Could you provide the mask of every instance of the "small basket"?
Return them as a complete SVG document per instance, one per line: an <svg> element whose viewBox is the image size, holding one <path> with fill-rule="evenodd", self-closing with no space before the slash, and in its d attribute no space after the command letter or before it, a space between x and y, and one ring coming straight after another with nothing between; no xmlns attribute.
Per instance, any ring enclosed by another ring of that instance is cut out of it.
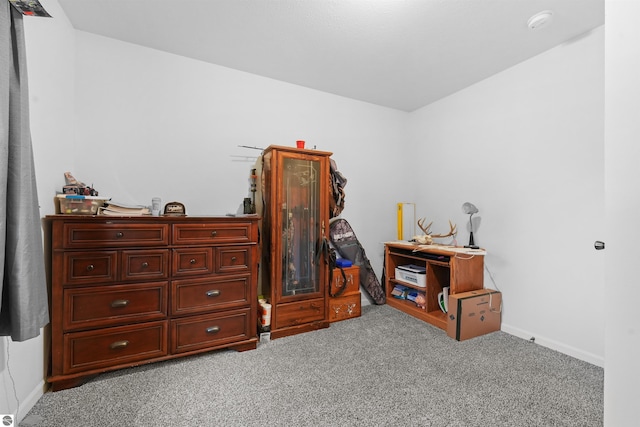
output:
<svg viewBox="0 0 640 427"><path fill-rule="evenodd" d="M59 203L59 209L61 214L80 215L97 215L100 207L103 207L108 198L93 196L69 195L62 194L57 196Z"/></svg>

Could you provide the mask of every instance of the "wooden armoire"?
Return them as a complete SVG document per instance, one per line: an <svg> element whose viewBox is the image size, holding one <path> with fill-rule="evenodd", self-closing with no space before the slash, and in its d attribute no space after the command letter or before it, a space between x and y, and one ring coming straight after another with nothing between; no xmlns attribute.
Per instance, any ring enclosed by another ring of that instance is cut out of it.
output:
<svg viewBox="0 0 640 427"><path fill-rule="evenodd" d="M329 224L330 170L330 157L332 153L314 150L280 146L271 146L264 150L262 157L262 240L261 291L271 304L271 338L277 338L327 327L329 323L327 290L328 268L322 249L323 240L328 241Z"/></svg>

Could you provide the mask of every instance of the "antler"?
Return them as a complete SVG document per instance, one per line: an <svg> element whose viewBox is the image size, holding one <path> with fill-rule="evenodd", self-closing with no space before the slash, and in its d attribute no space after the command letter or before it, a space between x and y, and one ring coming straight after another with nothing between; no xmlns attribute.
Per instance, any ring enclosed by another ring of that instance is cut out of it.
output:
<svg viewBox="0 0 640 427"><path fill-rule="evenodd" d="M450 231L446 234L432 234L431 237L434 238L443 238L447 237L454 236L457 234L457 226L455 225L449 220Z"/></svg>
<svg viewBox="0 0 640 427"><path fill-rule="evenodd" d="M434 222L430 222L425 228L424 226L425 218L421 218L423 219L419 219L417 223L419 227L425 234L426 235L430 235L430 228L433 223Z"/></svg>
<svg viewBox="0 0 640 427"><path fill-rule="evenodd" d="M457 235L457 226L453 224L450 219L449 221L450 231L445 234L431 234L430 229L433 222L430 222L426 227L424 226L425 218L421 218L423 219L418 220L418 225L421 230L427 235L433 238L443 238Z"/></svg>

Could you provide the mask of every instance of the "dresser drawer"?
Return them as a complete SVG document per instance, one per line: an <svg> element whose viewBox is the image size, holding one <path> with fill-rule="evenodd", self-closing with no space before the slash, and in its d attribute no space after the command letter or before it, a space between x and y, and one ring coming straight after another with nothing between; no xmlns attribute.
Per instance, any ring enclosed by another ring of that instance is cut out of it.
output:
<svg viewBox="0 0 640 427"><path fill-rule="evenodd" d="M173 264L172 275L177 277L210 274L214 272L213 252L213 248L209 247L196 248L174 249L173 254Z"/></svg>
<svg viewBox="0 0 640 427"><path fill-rule="evenodd" d="M277 305L277 311L275 328L279 329L282 328L317 321L325 320L325 302L323 298L308 300Z"/></svg>
<svg viewBox="0 0 640 427"><path fill-rule="evenodd" d="M245 272L249 271L250 256L251 246L230 246L228 247L224 247L218 248L216 252L217 254L216 271L220 273L230 273Z"/></svg>
<svg viewBox="0 0 640 427"><path fill-rule="evenodd" d="M221 278L215 278L180 280L173 280L171 287L171 315L178 315L192 314L206 312L216 309L225 309L248 305L251 292L250 287L252 283L250 275Z"/></svg>
<svg viewBox="0 0 640 427"><path fill-rule="evenodd" d="M117 251L96 251L94 252L65 252L63 255L63 279L65 285L80 285L104 283L111 283L116 281L117 277Z"/></svg>
<svg viewBox="0 0 640 427"><path fill-rule="evenodd" d="M63 327L65 331L76 329L112 326L152 320L163 320L167 314L167 297L168 282L129 285L117 285L98 287L65 289L63 293L64 308Z"/></svg>
<svg viewBox="0 0 640 427"><path fill-rule="evenodd" d="M150 359L167 355L167 321L161 321L129 326L115 327L102 330L70 333L64 335L64 374L102 368L121 364L125 364Z"/></svg>
<svg viewBox="0 0 640 427"><path fill-rule="evenodd" d="M143 250L122 250L122 259L121 280L156 280L168 278L169 272L169 249L160 249L154 250L147 249Z"/></svg>
<svg viewBox="0 0 640 427"><path fill-rule="evenodd" d="M120 247L143 246L166 246L169 242L169 224L144 224L140 223L134 224L122 224L117 222L111 223L67 223L63 225L63 248L79 248L103 246Z"/></svg>
<svg viewBox="0 0 640 427"><path fill-rule="evenodd" d="M194 244L203 244L240 243L252 241L251 230L251 223L225 222L217 223L200 223L174 224L173 229L173 245Z"/></svg>
<svg viewBox="0 0 640 427"><path fill-rule="evenodd" d="M171 353L179 353L193 351L204 348L210 348L253 338L255 334L251 332L250 309L246 309L230 311L216 314L187 317L171 321Z"/></svg>
<svg viewBox="0 0 640 427"><path fill-rule="evenodd" d="M360 317L361 313L361 297L360 293L339 297L329 299L329 321L332 322L343 320L351 318Z"/></svg>

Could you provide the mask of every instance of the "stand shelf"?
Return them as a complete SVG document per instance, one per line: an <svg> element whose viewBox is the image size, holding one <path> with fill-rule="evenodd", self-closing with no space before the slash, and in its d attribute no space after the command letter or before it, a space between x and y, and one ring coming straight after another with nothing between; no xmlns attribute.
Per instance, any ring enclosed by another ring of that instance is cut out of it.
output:
<svg viewBox="0 0 640 427"><path fill-rule="evenodd" d="M438 302L438 295L445 287L449 287L449 295L483 288L484 251L467 251L462 248L456 248L434 245L415 245L403 242L386 242L385 247L385 263L387 275L385 284L387 304L395 308L444 330L447 328L447 314L440 309ZM422 287L395 278L395 269L400 266L409 264L426 267L426 286ZM416 290L425 294L425 308L420 308L412 301L394 297L391 293L396 285L400 285L410 289Z"/></svg>

